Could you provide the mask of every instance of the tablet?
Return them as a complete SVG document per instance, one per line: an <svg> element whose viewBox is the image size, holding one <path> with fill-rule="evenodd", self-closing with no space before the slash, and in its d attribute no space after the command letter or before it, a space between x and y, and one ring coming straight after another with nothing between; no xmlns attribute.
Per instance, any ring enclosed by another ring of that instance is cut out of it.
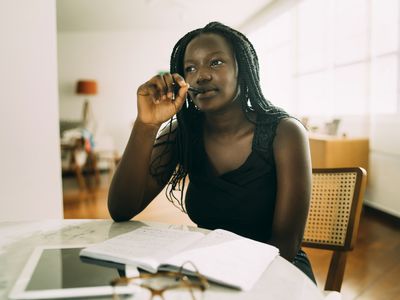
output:
<svg viewBox="0 0 400 300"><path fill-rule="evenodd" d="M111 296L114 291L110 284L111 280L124 275L124 265L116 264L96 264L83 261L79 258L79 253L85 246L79 247L75 246L71 247L61 246L48 246L44 247L37 247L32 253L9 295L9 299L46 299L63 298L86 297ZM134 286L117 287L115 291L119 294L134 294L138 288Z"/></svg>

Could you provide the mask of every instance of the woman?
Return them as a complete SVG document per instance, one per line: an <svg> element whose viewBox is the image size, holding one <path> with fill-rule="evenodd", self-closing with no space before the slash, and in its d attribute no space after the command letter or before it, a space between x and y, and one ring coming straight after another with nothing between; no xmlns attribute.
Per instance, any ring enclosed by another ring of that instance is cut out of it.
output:
<svg viewBox="0 0 400 300"><path fill-rule="evenodd" d="M264 98L259 83L258 59L253 47L244 35L231 28L213 21L205 27L190 32L177 42L172 52L170 73L155 76L139 87L137 92L138 114L129 141L111 184L108 203L111 216L116 221L127 221L143 210L167 184L167 197L174 203L179 205L199 227L211 229L222 228L256 240L274 245L279 248L281 256L292 262L315 281L309 261L300 247L308 211L311 186L311 167L307 134L303 126L296 120ZM157 134L162 124L169 120L168 124ZM180 194L177 198L173 192L179 190ZM187 186L185 204L183 197ZM191 182L185 181L187 174Z"/></svg>

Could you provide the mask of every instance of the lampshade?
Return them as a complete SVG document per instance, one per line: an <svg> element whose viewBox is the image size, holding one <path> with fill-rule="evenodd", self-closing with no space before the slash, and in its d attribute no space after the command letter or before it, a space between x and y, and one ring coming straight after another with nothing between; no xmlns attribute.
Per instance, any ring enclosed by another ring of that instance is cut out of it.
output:
<svg viewBox="0 0 400 300"><path fill-rule="evenodd" d="M93 94L97 94L97 82L94 80L79 80L77 83L76 89L76 93L79 94L84 94L88 95Z"/></svg>

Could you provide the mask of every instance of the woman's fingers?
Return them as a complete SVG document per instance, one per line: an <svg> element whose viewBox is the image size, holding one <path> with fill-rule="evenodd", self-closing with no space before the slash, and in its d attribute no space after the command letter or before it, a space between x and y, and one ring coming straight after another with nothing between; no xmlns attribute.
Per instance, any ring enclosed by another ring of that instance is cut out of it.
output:
<svg viewBox="0 0 400 300"><path fill-rule="evenodd" d="M174 105L177 111L179 111L183 104L186 98L186 94L188 90L189 86L185 81L183 77L176 73L172 74L166 73L162 75L157 75L153 77L139 88L138 94L141 96L149 97L148 99L154 103L157 104L163 101L172 102Z"/></svg>
<svg viewBox="0 0 400 300"><path fill-rule="evenodd" d="M183 77L176 73L175 72L172 76L174 80L175 83L179 85L179 89L177 95L175 93L175 98L174 103L175 101L176 112L178 112L180 110L184 103L186 99L186 95L188 91L189 86L190 85L186 83Z"/></svg>
<svg viewBox="0 0 400 300"><path fill-rule="evenodd" d="M166 100L167 96L167 88L165 82L163 78L163 75L155 75L149 82L154 86L155 90L154 93L156 96L155 102L157 103L163 100Z"/></svg>
<svg viewBox="0 0 400 300"><path fill-rule="evenodd" d="M157 98L159 98L159 96L157 92L157 86L152 83L148 81L140 86L137 93L138 95L139 96L146 97L150 98L151 101L156 102L157 102Z"/></svg>
<svg viewBox="0 0 400 300"><path fill-rule="evenodd" d="M167 98L167 94L168 90L165 82L162 75L157 75L153 77L148 81L141 86L138 91L138 95L141 96L149 97L151 101L155 102L153 103L158 103L162 100L168 99Z"/></svg>
<svg viewBox="0 0 400 300"><path fill-rule="evenodd" d="M164 75L163 73L163 78L165 85L166 93L166 97L169 99L173 99L174 93L173 89L174 87L174 83L172 75L169 73L165 73Z"/></svg>

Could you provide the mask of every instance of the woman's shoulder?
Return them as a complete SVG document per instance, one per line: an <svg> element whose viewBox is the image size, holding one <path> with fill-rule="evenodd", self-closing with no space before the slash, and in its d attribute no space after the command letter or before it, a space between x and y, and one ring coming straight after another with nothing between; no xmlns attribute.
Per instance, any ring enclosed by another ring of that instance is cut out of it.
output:
<svg viewBox="0 0 400 300"><path fill-rule="evenodd" d="M261 125L266 124L278 124L282 119L292 117L286 111L279 107L275 106L269 106L268 109L260 113L257 113L257 124Z"/></svg>
<svg viewBox="0 0 400 300"><path fill-rule="evenodd" d="M255 149L260 150L265 152L270 150L273 142L276 135L278 126L283 120L293 118L287 113L282 109L275 107L271 107L269 110L262 113L257 113L256 126L254 136L254 143L253 145Z"/></svg>
<svg viewBox="0 0 400 300"><path fill-rule="evenodd" d="M277 128L276 127L277 133L290 133L299 132L303 133L307 132L307 131L304 125L296 118L292 116L289 116L282 118L278 121Z"/></svg>
<svg viewBox="0 0 400 300"><path fill-rule="evenodd" d="M309 136L308 135L307 131L303 124L300 121L293 117L286 117L288 118L283 118L279 123L276 129L276 134L275 143L278 143L284 141L291 142L296 142L296 141L305 139Z"/></svg>

